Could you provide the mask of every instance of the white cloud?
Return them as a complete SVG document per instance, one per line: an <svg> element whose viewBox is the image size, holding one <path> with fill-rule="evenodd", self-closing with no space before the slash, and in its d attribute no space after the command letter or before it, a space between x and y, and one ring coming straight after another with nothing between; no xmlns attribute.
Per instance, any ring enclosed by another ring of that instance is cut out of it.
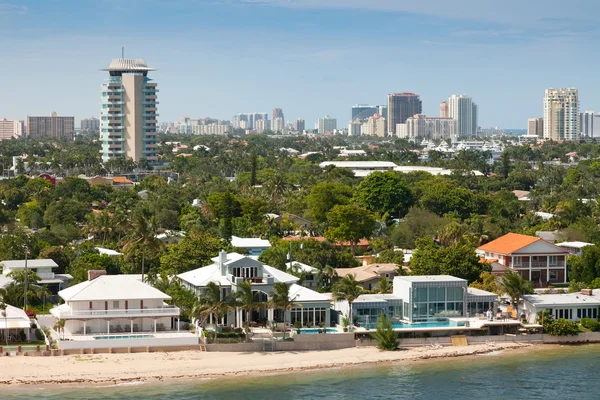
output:
<svg viewBox="0 0 600 400"><path fill-rule="evenodd" d="M0 3L0 15L13 15L11 16L19 15L23 15L27 14L28 10L29 9L25 6L16 4L6 3Z"/></svg>

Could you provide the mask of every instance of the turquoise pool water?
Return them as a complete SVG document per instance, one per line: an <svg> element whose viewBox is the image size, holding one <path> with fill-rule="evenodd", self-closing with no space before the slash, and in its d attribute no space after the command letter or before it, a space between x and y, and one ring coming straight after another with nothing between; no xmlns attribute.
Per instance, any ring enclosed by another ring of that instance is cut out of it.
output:
<svg viewBox="0 0 600 400"><path fill-rule="evenodd" d="M318 334L319 332L319 328L307 328L305 329L300 329L299 333L302 334ZM332 328L326 328L326 333L336 333L340 332L336 329Z"/></svg>
<svg viewBox="0 0 600 400"><path fill-rule="evenodd" d="M94 336L95 341L96 340L109 340L128 339L139 339L152 338L155 336L151 335L118 335L116 336Z"/></svg>
<svg viewBox="0 0 600 400"><path fill-rule="evenodd" d="M415 323L411 324L409 323L393 323L392 325L393 329L412 329L435 328L445 328L460 327L456 322L446 321L442 321L440 322L431 322ZM368 329L375 329L376 325L374 324L370 324Z"/></svg>

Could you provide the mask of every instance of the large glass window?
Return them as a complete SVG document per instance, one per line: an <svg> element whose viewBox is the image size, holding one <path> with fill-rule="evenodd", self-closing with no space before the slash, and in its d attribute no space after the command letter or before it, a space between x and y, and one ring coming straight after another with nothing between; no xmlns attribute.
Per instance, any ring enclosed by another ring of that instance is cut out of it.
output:
<svg viewBox="0 0 600 400"><path fill-rule="evenodd" d="M417 302L427 302L428 300L427 295L428 289L426 288L416 288L415 290L414 301Z"/></svg>
<svg viewBox="0 0 600 400"><path fill-rule="evenodd" d="M450 301L462 301L463 299L463 289L461 288L447 288L448 293L447 296L447 300Z"/></svg>

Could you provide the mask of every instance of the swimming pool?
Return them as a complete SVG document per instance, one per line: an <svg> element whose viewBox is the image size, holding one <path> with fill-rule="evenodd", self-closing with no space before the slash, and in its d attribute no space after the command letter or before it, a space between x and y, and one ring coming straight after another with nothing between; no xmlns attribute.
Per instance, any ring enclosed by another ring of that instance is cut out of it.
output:
<svg viewBox="0 0 600 400"><path fill-rule="evenodd" d="M299 330L299 334L318 334L320 329L321 330L324 328L304 328L306 329L301 329ZM339 333L339 331L337 329L333 328L326 328L326 333Z"/></svg>
<svg viewBox="0 0 600 400"><path fill-rule="evenodd" d="M437 328L456 328L465 326L463 325L459 325L459 323L452 321L439 321L434 322L412 323L414 324L397 322L392 324L392 329L414 329ZM375 329L377 325L373 324L369 324L369 329Z"/></svg>
<svg viewBox="0 0 600 400"><path fill-rule="evenodd" d="M117 335L115 336L94 336L95 341L96 340L109 340L128 339L139 339L154 338L154 336L152 335Z"/></svg>

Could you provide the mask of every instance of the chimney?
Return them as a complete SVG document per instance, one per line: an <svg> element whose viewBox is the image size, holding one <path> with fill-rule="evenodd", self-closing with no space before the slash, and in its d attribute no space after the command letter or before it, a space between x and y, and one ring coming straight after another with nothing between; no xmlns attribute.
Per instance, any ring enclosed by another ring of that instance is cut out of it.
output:
<svg viewBox="0 0 600 400"><path fill-rule="evenodd" d="M221 272L221 276L225 276L227 271L226 270L225 264L227 261L227 253L225 250L221 250L218 257L219 261L218 261Z"/></svg>
<svg viewBox="0 0 600 400"><path fill-rule="evenodd" d="M100 276L107 275L107 274L106 270L89 270L88 273L88 281L91 281L99 277Z"/></svg>
<svg viewBox="0 0 600 400"><path fill-rule="evenodd" d="M593 293L592 289L582 289L581 292L582 295L591 296L593 295Z"/></svg>

